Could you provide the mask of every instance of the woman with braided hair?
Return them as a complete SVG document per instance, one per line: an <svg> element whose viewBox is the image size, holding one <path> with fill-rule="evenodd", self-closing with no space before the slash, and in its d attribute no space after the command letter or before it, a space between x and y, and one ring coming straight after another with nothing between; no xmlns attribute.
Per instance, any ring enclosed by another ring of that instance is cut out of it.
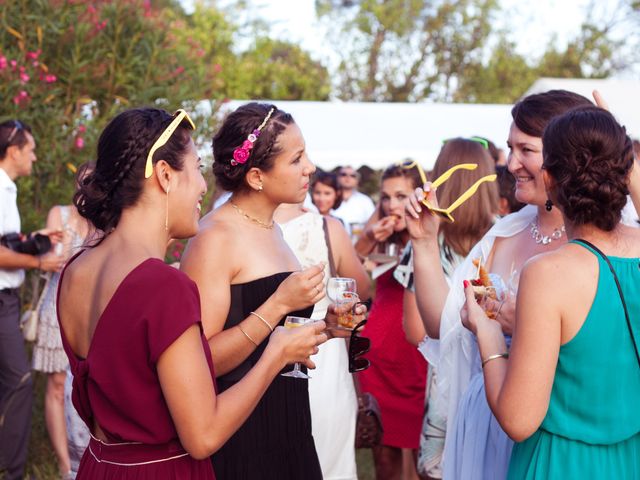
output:
<svg viewBox="0 0 640 480"><path fill-rule="evenodd" d="M211 353L202 332L198 288L186 275L162 262L170 238L187 238L195 234L206 185L200 170L201 163L189 131L195 127L183 109L172 116L160 109L144 108L125 111L114 118L100 135L95 170L83 178L73 201L80 214L104 234L69 261L59 280L58 311L62 340L74 376L73 403L91 433L91 439L80 464L77 479L214 479L214 473L208 457L221 446L246 419L273 378L287 363L300 362L313 366L308 358L325 339L323 322L293 330L276 329L259 361L232 390L216 395Z"/></svg>
<svg viewBox="0 0 640 480"><path fill-rule="evenodd" d="M229 114L213 139L214 173L218 187L233 194L226 203L203 218L197 235L190 242L181 261L181 267L196 283L201 294L202 321L216 367L218 389L223 392L234 387L265 354L265 346L275 327L282 324L287 314L310 318L315 304L324 297L324 265L320 264L301 269L297 259L284 240L280 227L273 220L274 211L282 203L301 203L305 198L315 168L307 156L304 139L292 116L270 104L248 103ZM252 415L243 426L212 459L219 479L321 480L322 476L312 434L307 379L278 376L273 381Z"/></svg>

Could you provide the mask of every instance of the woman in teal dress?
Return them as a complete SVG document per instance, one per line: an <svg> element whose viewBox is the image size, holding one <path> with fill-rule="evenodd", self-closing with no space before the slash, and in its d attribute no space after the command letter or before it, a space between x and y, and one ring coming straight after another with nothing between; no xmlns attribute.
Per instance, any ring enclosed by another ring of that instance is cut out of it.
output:
<svg viewBox="0 0 640 480"><path fill-rule="evenodd" d="M570 243L550 252L531 259L522 271L517 301L517 315L511 351L507 351L500 325L487 317L474 298L473 290L465 280L466 305L462 313L463 324L477 335L482 361L488 403L505 432L516 441L509 468L509 479L640 478L640 359L637 345L640 341L640 230L622 225L620 219L631 177L640 173L633 156L631 141L624 130L607 111L594 107L584 107L569 112L553 120L546 129L543 137L545 182L549 198L562 211Z"/></svg>

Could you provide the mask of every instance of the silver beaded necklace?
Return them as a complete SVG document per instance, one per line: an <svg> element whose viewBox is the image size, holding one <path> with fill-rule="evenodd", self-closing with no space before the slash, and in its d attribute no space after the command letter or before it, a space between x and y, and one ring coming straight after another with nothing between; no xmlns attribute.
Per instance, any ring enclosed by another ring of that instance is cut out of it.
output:
<svg viewBox="0 0 640 480"><path fill-rule="evenodd" d="M554 240L560 239L565 231L564 223L560 228L555 229L550 235L543 235L539 230L538 221L538 217L536 216L531 224L530 233L536 244L548 245Z"/></svg>

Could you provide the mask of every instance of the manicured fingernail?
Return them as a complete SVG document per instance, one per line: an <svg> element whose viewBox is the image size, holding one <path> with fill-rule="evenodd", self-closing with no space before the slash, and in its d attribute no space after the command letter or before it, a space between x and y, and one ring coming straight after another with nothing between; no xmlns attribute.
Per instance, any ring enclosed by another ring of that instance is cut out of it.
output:
<svg viewBox="0 0 640 480"><path fill-rule="evenodd" d="M468 280L464 280L463 282L464 288L468 288L470 285L469 281Z"/></svg>

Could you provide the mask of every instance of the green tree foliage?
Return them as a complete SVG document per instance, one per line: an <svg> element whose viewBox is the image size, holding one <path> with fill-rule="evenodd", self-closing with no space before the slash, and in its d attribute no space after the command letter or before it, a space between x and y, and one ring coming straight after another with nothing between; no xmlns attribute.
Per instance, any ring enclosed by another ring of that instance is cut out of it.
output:
<svg viewBox="0 0 640 480"><path fill-rule="evenodd" d="M257 39L253 48L241 54L237 60L237 67L229 72L227 90L228 95L232 98L241 99L253 99L257 98L291 100L328 100L331 88L327 69L318 62L312 60L308 53L304 51L299 47L288 42L263 37Z"/></svg>
<svg viewBox="0 0 640 480"><path fill-rule="evenodd" d="M368 0L354 1L316 0L316 10L319 16L328 20L339 32L330 32L343 59L339 67L338 95L341 99L369 101L415 101L427 99L451 100L455 87L457 73L466 66L479 62L491 29L492 14L497 10L496 0L446 0L439 2L429 2L422 0Z"/></svg>
<svg viewBox="0 0 640 480"><path fill-rule="evenodd" d="M509 40L505 32L495 32L491 27L494 18L500 11L497 2L488 0L445 0L434 2L423 0L315 0L318 17L328 19L342 35L331 32L342 52L342 61L339 67L338 96L345 100L394 101L412 101L426 100L493 103L511 103L521 96L538 77L604 78L629 67L633 60L628 49L623 52L624 41L614 40L612 34L621 23L622 12L638 10L638 1L630 0L627 6L622 3L610 19L595 13L593 3L578 34L563 48L556 47L555 37L549 41L543 54L537 58L526 58L517 52L514 42Z"/></svg>
<svg viewBox="0 0 640 480"><path fill-rule="evenodd" d="M170 110L184 104L184 100L215 96L212 86L218 73L212 64L202 64L199 46L196 41L188 42L182 36L183 27L171 2L164 2L168 7L159 9L142 0L106 1L23 0L19 2L0 2L0 117L5 118L19 118L31 125L34 130L39 158L32 177L21 180L20 206L26 230L40 227L49 208L56 203L69 203L73 189L73 167L92 159L97 135L108 119L120 110L130 106L157 105ZM208 48L206 54L213 55L213 48ZM215 38L215 29L209 38Z"/></svg>

